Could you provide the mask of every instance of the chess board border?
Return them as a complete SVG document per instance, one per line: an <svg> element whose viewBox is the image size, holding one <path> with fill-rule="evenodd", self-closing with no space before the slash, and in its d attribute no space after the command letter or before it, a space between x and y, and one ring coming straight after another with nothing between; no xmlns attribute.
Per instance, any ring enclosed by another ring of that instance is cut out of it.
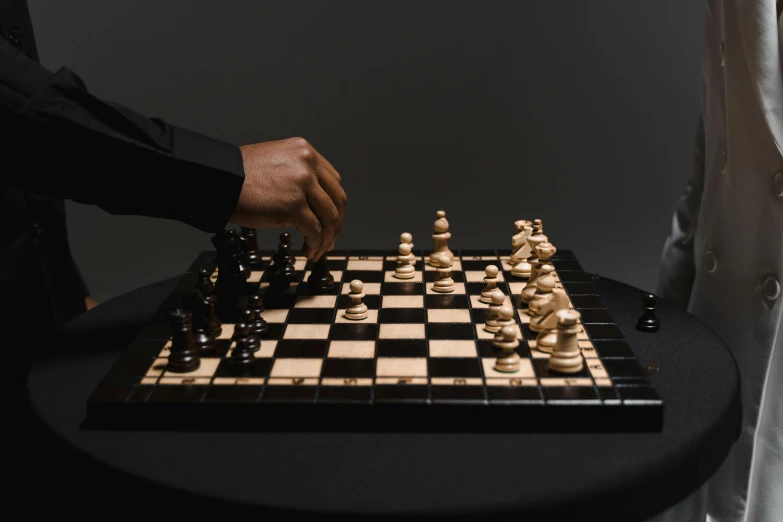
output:
<svg viewBox="0 0 783 522"><path fill-rule="evenodd" d="M624 370L611 376L611 388L596 388L597 398L579 401L579 395L569 396L569 387L561 388L567 395L548 398L538 384L536 397L495 395L495 399L478 401L434 400L430 395L422 401L351 402L302 400L298 401L205 401L202 386L180 386L194 393L178 393L170 400L149 401L148 396L138 390L151 388L140 384L138 367L133 371L127 367L141 362L132 347L151 342L162 344L170 337L166 315L171 308L181 306L183 297L193 290L200 269L215 270L215 251L205 251L196 257L166 300L162 303L149 324L143 327L130 347L101 382L89 399L85 429L157 430L346 431L402 431L567 432L656 432L662 428L664 403L643 373L630 348L603 304L593 284L595 276L584 271L572 251L556 252L552 262L573 307L581 313L593 343L603 343L617 351L600 356L601 361L617 360ZM523 305L519 296L512 293L507 283L515 281L500 260L510 255L510 250L490 250L465 249L453 252L463 260L477 256L477 266L488 264L481 257L496 257L505 277L499 285L507 295L512 295L517 315ZM386 264L390 251L361 249L330 252L330 256L382 257ZM298 291L306 291L304 276L311 267L308 262L297 274ZM265 270L273 251L261 251L263 262L253 270ZM331 293L340 297L344 277ZM421 264L426 252L414 251ZM605 340L600 338L600 331L610 331ZM525 327L516 315L517 324ZM417 272L424 267L417 263Z"/></svg>

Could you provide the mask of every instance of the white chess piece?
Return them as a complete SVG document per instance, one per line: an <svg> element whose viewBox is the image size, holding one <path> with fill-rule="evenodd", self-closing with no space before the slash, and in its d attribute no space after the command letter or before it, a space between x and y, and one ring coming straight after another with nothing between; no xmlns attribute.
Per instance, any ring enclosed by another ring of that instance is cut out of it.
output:
<svg viewBox="0 0 783 522"><path fill-rule="evenodd" d="M549 368L557 372L570 374L577 373L583 369L584 365L584 361L578 343L578 334L580 330L578 323L581 314L577 310L564 309L557 312L556 313L558 319L557 342L552 353L549 358Z"/></svg>
<svg viewBox="0 0 783 522"><path fill-rule="evenodd" d="M492 299L492 295L497 288L499 268L494 265L488 265L485 269L485 278L484 276L485 286L481 292L480 302L487 303L491 303Z"/></svg>
<svg viewBox="0 0 783 522"><path fill-rule="evenodd" d="M521 364L521 359L516 350L520 343L517 337L515 328L512 326L504 326L493 342L494 346L502 349L503 351L497 358L494 367L495 371L507 373L514 373L520 370Z"/></svg>
<svg viewBox="0 0 783 522"><path fill-rule="evenodd" d="M498 315L497 322L500 327L500 332L496 333L495 338L494 336L495 341L500 341L502 338L502 329L507 326L515 326L516 322L514 318L514 311L512 307L508 305L503 305L498 311Z"/></svg>
<svg viewBox="0 0 783 522"><path fill-rule="evenodd" d="M436 258L439 263L437 270L438 274L438 278L433 286L433 291L441 293L450 293L454 291L454 282L451 276L451 258L448 256L443 254Z"/></svg>
<svg viewBox="0 0 783 522"><path fill-rule="evenodd" d="M356 320L364 319L368 317L368 307L361 301L365 296L363 289L363 282L359 280L353 280L350 284L350 291L348 295L352 302L351 306L346 309L345 316L347 319Z"/></svg>
<svg viewBox="0 0 783 522"><path fill-rule="evenodd" d="M399 253L397 261L397 265L395 271L395 277L399 279L411 279L415 277L415 268L410 264L411 248L409 243L401 243L399 246Z"/></svg>
<svg viewBox="0 0 783 522"><path fill-rule="evenodd" d="M500 308L504 305L505 299L505 295L497 288L492 294L492 300L489 306L490 315L485 322L485 330L492 333L496 333L501 330L501 326L498 322Z"/></svg>
<svg viewBox="0 0 783 522"><path fill-rule="evenodd" d="M412 234L407 232L403 232L400 237L400 244L409 244L410 246L411 253L409 254L410 264L415 267L416 261L416 256L412 253L414 248L414 244L412 242Z"/></svg>
<svg viewBox="0 0 783 522"><path fill-rule="evenodd" d="M435 242L435 246L433 251L430 255L429 264L437 268L439 265L438 257L443 254L448 256L450 265L453 258L453 254L448 247L448 241L451 237L451 233L449 231L449 224L447 220L445 211L439 210L437 213L437 218L434 224L434 232L432 236Z"/></svg>

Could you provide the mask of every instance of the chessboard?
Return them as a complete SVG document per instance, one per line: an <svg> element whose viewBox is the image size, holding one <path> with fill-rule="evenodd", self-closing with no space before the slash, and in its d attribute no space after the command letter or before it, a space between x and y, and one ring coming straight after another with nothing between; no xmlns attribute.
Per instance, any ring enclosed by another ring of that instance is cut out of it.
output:
<svg viewBox="0 0 783 522"><path fill-rule="evenodd" d="M199 331L189 308L195 296L216 292L221 276L218 251L203 251L184 274L176 288L106 376L89 399L87 427L121 429L226 430L455 431L660 431L664 405L594 286L594 280L571 251L555 251L546 261L554 290L567 298L565 307L576 321L571 329L578 366L563 374L549 363L553 355L536 347L542 333L531 330L531 305L523 297L527 280L514 274L513 250L451 250L449 262L439 266L425 251L407 247L397 251L351 250L329 252L318 265L290 252L253 250L229 308L223 307ZM498 318L500 307L507 309L501 335L486 328L490 317ZM395 276L403 255L414 269L403 280ZM346 317L358 304L362 319ZM448 277L449 291L435 288ZM496 300L486 299L488 283ZM321 284L325 268L329 284Z"/></svg>

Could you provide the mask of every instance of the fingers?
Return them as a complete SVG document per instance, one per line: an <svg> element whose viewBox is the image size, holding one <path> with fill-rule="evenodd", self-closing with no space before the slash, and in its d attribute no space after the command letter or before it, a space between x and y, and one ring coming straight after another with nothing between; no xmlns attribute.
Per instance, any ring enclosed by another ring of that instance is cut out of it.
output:
<svg viewBox="0 0 783 522"><path fill-rule="evenodd" d="M336 206L330 197L320 184L313 182L308 192L308 203L315 216L319 219L322 226L322 232L321 243L318 247L314 257L316 261L320 258L333 243L336 236L336 232L339 221L340 215Z"/></svg>
<svg viewBox="0 0 783 522"><path fill-rule="evenodd" d="M348 197L340 184L340 176L334 169L329 162L325 160L319 161L316 170L318 177L318 182L323 190L327 193L337 211L337 216L334 226L334 234L328 243L325 242L325 250L334 250L334 242L343 227L343 220L345 217L345 205L348 200Z"/></svg>
<svg viewBox="0 0 783 522"><path fill-rule="evenodd" d="M315 150L317 157L318 161L324 166L329 173L335 177L338 183L342 182L341 181L341 176L331 164L328 160L327 160L319 153Z"/></svg>
<svg viewBox="0 0 783 522"><path fill-rule="evenodd" d="M308 259L312 259L317 252L323 241L323 229L319 220L316 216L310 209L305 207L302 211L302 213L295 228L305 238L305 243L303 247L303 253Z"/></svg>

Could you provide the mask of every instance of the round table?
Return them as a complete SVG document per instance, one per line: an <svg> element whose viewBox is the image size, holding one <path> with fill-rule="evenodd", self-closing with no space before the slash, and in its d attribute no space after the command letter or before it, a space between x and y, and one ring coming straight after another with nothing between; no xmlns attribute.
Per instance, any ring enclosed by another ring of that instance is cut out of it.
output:
<svg viewBox="0 0 783 522"><path fill-rule="evenodd" d="M106 486L129 507L140 502L152 516L164 508L144 505L155 491L160 502L171 501L173 514L187 506L230 506L232 516L245 508L250 513L279 510L294 513L331 513L370 515L442 514L515 514L523 520L643 520L673 505L697 489L715 472L736 439L740 424L739 373L726 345L698 319L666 301L659 300L660 332L643 334L634 328L641 311L641 290L602 277L594 283L642 366L655 365L660 369L649 377L665 402L664 427L660 433L316 433L85 431L79 428L85 417L87 398L139 329L151 317L178 281L166 280L114 298L77 319L52 352L31 365L27 383L30 405L41 424L73 453L72 467L101 470L92 472L93 484L122 479L122 485Z"/></svg>

